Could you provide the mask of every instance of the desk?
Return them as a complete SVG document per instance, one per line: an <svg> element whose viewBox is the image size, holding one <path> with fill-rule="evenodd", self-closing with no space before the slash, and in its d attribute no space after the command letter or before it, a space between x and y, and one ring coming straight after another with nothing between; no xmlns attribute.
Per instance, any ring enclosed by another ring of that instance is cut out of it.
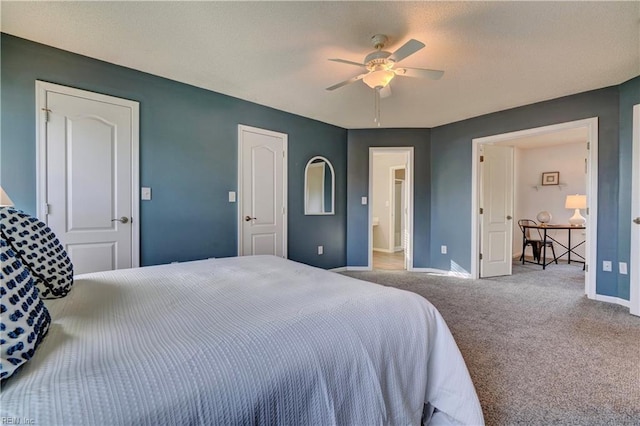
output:
<svg viewBox="0 0 640 426"><path fill-rule="evenodd" d="M575 249L585 243L585 239L576 245L571 246L571 230L583 230L587 228L584 226L572 226L567 224L565 225L537 224L539 225L522 225L523 228L533 229L537 229L538 231L542 231L542 256L541 254L543 270L547 268L545 267L566 254L568 255L568 263L571 264L571 253L583 260L574 260L574 262L585 264L585 258L579 254L575 252ZM546 260L546 243L548 239L554 242L565 249L565 251L548 262ZM568 238L567 246L559 242L548 234L548 230L567 230ZM523 265L525 262L524 255L523 257Z"/></svg>

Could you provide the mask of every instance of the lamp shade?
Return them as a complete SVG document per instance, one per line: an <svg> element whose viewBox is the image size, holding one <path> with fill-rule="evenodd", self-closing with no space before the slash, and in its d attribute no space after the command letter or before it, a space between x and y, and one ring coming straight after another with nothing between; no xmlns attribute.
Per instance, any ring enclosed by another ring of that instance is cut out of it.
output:
<svg viewBox="0 0 640 426"><path fill-rule="evenodd" d="M575 194L577 195L567 195L565 204L565 208L570 209L586 209L587 205L586 195L581 195Z"/></svg>
<svg viewBox="0 0 640 426"><path fill-rule="evenodd" d="M587 205L586 195L577 195L567 195L565 203L565 208L570 209L574 209L574 215L569 219L569 223L573 226L582 226L586 223L586 219L580 214L580 209L586 209Z"/></svg>
<svg viewBox="0 0 640 426"><path fill-rule="evenodd" d="M0 207L14 206L13 205L15 204L13 202L6 193L0 185Z"/></svg>
<svg viewBox="0 0 640 426"><path fill-rule="evenodd" d="M363 81L371 88L382 87L386 87L396 74L393 71L382 69L370 72L363 77Z"/></svg>

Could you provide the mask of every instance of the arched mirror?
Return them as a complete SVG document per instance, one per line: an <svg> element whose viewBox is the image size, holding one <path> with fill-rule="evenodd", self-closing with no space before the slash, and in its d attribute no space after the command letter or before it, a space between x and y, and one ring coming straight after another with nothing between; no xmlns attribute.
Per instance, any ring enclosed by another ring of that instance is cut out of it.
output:
<svg viewBox="0 0 640 426"><path fill-rule="evenodd" d="M335 181L334 170L330 162L325 158L321 156L317 156L310 159L305 168L305 215L330 215L334 214L334 199Z"/></svg>

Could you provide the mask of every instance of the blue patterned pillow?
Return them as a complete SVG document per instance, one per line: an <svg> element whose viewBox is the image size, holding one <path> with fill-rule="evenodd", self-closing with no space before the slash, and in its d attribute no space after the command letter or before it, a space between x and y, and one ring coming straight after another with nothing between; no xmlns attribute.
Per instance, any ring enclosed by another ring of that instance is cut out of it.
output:
<svg viewBox="0 0 640 426"><path fill-rule="evenodd" d="M2 237L6 239L9 245L24 264L28 267L42 298L49 299L64 297L70 290L73 283L73 266L66 252L54 233L44 222L23 212L10 207L0 208L0 232Z"/></svg>
<svg viewBox="0 0 640 426"><path fill-rule="evenodd" d="M49 313L39 296L37 289L27 267L20 260L4 238L0 238L0 262L1 266L0 279L1 284L0 291L0 378L3 381L9 377L22 365L32 358L36 349L47 333L51 320Z"/></svg>

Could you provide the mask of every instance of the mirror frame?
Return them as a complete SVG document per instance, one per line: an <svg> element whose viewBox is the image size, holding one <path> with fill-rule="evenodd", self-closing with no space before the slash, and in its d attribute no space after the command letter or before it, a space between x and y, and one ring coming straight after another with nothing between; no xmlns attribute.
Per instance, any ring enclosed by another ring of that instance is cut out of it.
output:
<svg viewBox="0 0 640 426"><path fill-rule="evenodd" d="M335 171L330 161L326 158L322 156L313 156L307 163L305 167L304 178L304 215L335 215ZM320 160L324 161L326 165L328 165L331 172L331 207L330 211L320 212L309 212L308 209L309 193L307 185L308 185L308 172L309 168L316 160Z"/></svg>

